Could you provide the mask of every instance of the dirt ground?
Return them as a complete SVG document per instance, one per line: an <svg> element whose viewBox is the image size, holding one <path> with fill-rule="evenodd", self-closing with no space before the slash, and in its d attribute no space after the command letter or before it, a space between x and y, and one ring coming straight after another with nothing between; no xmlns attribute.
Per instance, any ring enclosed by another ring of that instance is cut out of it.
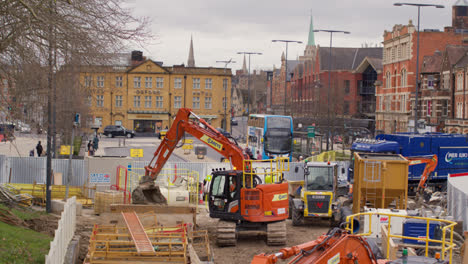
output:
<svg viewBox="0 0 468 264"><path fill-rule="evenodd" d="M217 219L211 219L206 212L203 214L199 214L197 220L201 229L206 229L209 231L211 244L214 254L215 263L233 264L242 263L250 263L255 255L263 253L276 253L279 249L304 243L315 239L329 230L328 222L323 222L318 225L306 225L298 227L292 225L291 220L287 220L287 244L284 246L266 246L266 237L262 236L257 237L253 236L240 236L236 247L225 247L221 248L216 246L215 241L216 241L215 234Z"/></svg>
<svg viewBox="0 0 468 264"><path fill-rule="evenodd" d="M236 263L250 263L252 259L256 254L265 253L273 253L283 247L271 247L266 245L265 241L265 237L247 236L241 236L238 240L237 246L220 248L215 243L215 231L217 219L211 219L204 208L197 216L198 229L204 229L208 230L214 257L216 263L232 264ZM83 209L83 215L78 217L76 234L81 236L80 257L81 262L86 256L89 239L94 224L106 224L117 223L118 225L123 224L121 216L118 214L104 213L98 216L93 214L93 210L87 209ZM303 243L314 239L327 232L329 228L326 223L319 226L311 226L293 227L291 221L287 220L288 237L286 246L291 246ZM174 225L181 219L175 216L173 219Z"/></svg>

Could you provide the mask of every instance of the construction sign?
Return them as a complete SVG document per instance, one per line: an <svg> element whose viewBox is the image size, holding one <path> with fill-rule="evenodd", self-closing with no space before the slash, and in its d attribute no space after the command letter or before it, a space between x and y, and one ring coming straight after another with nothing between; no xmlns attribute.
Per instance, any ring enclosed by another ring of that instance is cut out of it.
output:
<svg viewBox="0 0 468 264"><path fill-rule="evenodd" d="M183 142L185 144L193 144L193 139L184 139Z"/></svg>
<svg viewBox="0 0 468 264"><path fill-rule="evenodd" d="M192 150L193 149L193 145L183 145L182 148L186 150Z"/></svg>
<svg viewBox="0 0 468 264"><path fill-rule="evenodd" d="M143 157L143 149L130 149L130 156L133 157Z"/></svg>
<svg viewBox="0 0 468 264"><path fill-rule="evenodd" d="M71 150L71 146L69 145L61 145L60 148L60 155L70 155Z"/></svg>

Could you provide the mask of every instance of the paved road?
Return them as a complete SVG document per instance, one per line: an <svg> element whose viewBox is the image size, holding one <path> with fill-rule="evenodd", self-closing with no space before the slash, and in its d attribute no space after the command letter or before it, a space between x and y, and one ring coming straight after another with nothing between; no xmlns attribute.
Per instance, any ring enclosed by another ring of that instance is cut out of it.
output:
<svg viewBox="0 0 468 264"><path fill-rule="evenodd" d="M111 156L130 156L130 149L134 148L143 149L143 153L144 155L140 160L149 162L153 157L154 153L158 146L160 141L158 139L150 137L144 138L126 139L126 146L118 147L120 139L121 144L123 144L123 138L101 138L99 145L103 148L104 154L102 155ZM186 162L189 161L174 153L169 157L169 162Z"/></svg>

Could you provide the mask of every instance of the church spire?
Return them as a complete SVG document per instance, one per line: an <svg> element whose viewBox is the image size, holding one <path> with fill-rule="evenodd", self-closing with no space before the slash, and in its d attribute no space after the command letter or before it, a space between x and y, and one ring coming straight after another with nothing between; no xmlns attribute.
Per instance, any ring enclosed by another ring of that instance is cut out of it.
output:
<svg viewBox="0 0 468 264"><path fill-rule="evenodd" d="M190 47L189 51L189 55L187 63L188 68L189 67L195 67L194 53L193 50L193 40L191 35Z"/></svg>
<svg viewBox="0 0 468 264"><path fill-rule="evenodd" d="M243 62L243 66L242 70L244 74L247 74L246 59L245 53L244 55Z"/></svg>
<svg viewBox="0 0 468 264"><path fill-rule="evenodd" d="M312 10L311 12L310 23L309 30L308 41L307 45L310 46L315 46L314 32L313 21Z"/></svg>

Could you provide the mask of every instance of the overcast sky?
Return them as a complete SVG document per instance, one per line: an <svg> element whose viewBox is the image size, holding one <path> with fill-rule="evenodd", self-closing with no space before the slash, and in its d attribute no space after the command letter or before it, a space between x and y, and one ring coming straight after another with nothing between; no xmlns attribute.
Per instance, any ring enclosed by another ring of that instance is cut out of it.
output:
<svg viewBox="0 0 468 264"><path fill-rule="evenodd" d="M151 29L156 38L152 44L144 47L144 55L163 62L167 66L175 64L187 63L190 39L193 35L195 60L196 66L206 67L211 66L224 67L216 60L227 60L231 58L236 61L232 68L237 69L242 67L242 55L237 55L239 51L260 52L264 55L251 56L251 69L270 69L275 65L279 68L281 55L285 48L285 43L272 43L271 39L285 39L303 41L303 44L289 44L288 59L293 59L302 54L307 43L311 11L315 29L330 29L351 31L350 35L333 35L333 47L361 47L364 43L381 45L383 30L391 30L395 24L407 24L410 18L417 24L417 8L408 6L398 7L392 5L396 1L386 0L235 0L133 0L130 4L137 16L149 16L152 20ZM451 24L452 5L457 1L425 0L424 3L439 4L446 5L443 10L432 7L421 8L421 29L440 29ZM328 47L330 39L328 33L315 33L316 44ZM407 1L421 3L419 0Z"/></svg>

